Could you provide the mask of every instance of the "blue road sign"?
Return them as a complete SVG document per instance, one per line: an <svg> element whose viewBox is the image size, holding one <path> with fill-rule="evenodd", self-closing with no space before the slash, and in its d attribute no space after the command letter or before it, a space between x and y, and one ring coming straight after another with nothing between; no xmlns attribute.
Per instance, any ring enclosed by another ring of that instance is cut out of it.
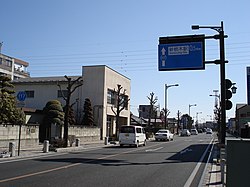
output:
<svg viewBox="0 0 250 187"><path fill-rule="evenodd" d="M158 46L158 65L159 71L180 70L188 70L205 69L204 58L203 50L204 51L202 42L183 42L185 43L180 42L182 43L178 43L160 44Z"/></svg>
<svg viewBox="0 0 250 187"><path fill-rule="evenodd" d="M24 101L25 100L27 96L25 91L19 91L17 95L17 99L20 101Z"/></svg>

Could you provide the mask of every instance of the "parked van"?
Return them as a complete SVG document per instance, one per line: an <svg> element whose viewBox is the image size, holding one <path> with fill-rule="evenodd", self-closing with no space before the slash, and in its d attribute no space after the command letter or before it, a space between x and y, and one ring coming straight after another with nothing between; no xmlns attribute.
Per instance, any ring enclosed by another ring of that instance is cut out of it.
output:
<svg viewBox="0 0 250 187"><path fill-rule="evenodd" d="M146 137L144 128L140 126L121 126L119 134L119 143L121 147L124 145L134 146L138 147L140 145L146 146Z"/></svg>

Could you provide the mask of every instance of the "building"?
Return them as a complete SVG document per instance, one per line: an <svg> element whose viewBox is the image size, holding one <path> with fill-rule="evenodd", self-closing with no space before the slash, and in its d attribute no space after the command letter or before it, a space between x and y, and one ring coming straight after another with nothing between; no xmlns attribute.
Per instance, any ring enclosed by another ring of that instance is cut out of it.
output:
<svg viewBox="0 0 250 187"><path fill-rule="evenodd" d="M248 124L249 121L250 123L250 105L244 104L237 104L236 107L235 122L236 127L236 131L237 135L241 135L241 130L244 129L246 124Z"/></svg>
<svg viewBox="0 0 250 187"><path fill-rule="evenodd" d="M71 103L75 102L74 109L77 122L80 123L83 115L83 108L85 99L89 97L93 108L94 122L101 130L100 135L101 139L108 136L112 136L116 134L116 119L114 111L116 111L117 93L118 85L121 85L123 94L123 99L130 99L130 79L108 67L104 65L100 65L98 66L82 66L82 76L69 76L73 81L80 77L82 78L82 86L78 87L72 95L71 99ZM42 110L48 101L57 99L65 106L65 102L61 94L67 94L67 82L66 78L62 76L63 77L45 77L29 78L14 80L13 83L15 87L16 94L21 91L25 91L27 96L24 102L19 103L20 106ZM126 125L130 124L130 105L128 104L123 111L120 112L119 125ZM60 90L58 85L62 88Z"/></svg>
<svg viewBox="0 0 250 187"><path fill-rule="evenodd" d="M139 117L146 118L144 119L149 119L150 107L152 106L148 105L139 105ZM153 108L151 119L154 118L159 118L160 116L160 107L158 106L154 106L154 110Z"/></svg>
<svg viewBox="0 0 250 187"><path fill-rule="evenodd" d="M31 76L27 70L29 63L16 58L10 57L0 53L0 75L10 76L11 80L15 80L21 78L26 78Z"/></svg>

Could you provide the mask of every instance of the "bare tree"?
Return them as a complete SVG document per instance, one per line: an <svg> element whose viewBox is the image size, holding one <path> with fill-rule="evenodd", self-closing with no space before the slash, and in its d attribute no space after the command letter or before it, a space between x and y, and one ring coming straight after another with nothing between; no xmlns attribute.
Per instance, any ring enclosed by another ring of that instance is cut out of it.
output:
<svg viewBox="0 0 250 187"><path fill-rule="evenodd" d="M116 133L115 135L117 139L117 137L120 123L119 125L119 122L120 114L128 105L128 101L130 100L126 94L126 90L125 88L124 90L122 86L118 84L117 86L117 90L114 89L114 91L116 94L116 99L117 97L116 104L116 109L113 108L115 107L111 107L111 109L115 115L116 121ZM121 90L123 89L123 91Z"/></svg>
<svg viewBox="0 0 250 187"><path fill-rule="evenodd" d="M69 77L65 75L64 77L66 78L68 82L67 87L67 96L64 95L62 91L61 87L58 83L58 87L59 87L62 94L62 96L66 103L65 108L64 125L64 147L67 147L68 143L68 131L69 117L69 113L71 105L70 104L71 96L75 90L79 87L83 85L83 83L81 81L82 77L78 77L77 79L73 80Z"/></svg>
<svg viewBox="0 0 250 187"><path fill-rule="evenodd" d="M148 123L148 127L150 127L151 121L152 116L153 116L155 105L157 103L158 99L157 97L154 97L154 93L152 92L149 94L151 95L146 97L148 98L150 102L149 115Z"/></svg>
<svg viewBox="0 0 250 187"><path fill-rule="evenodd" d="M164 114L163 113L164 117L164 128L167 129L168 127L168 118L167 117L169 116L170 112L170 110L163 108L162 110Z"/></svg>

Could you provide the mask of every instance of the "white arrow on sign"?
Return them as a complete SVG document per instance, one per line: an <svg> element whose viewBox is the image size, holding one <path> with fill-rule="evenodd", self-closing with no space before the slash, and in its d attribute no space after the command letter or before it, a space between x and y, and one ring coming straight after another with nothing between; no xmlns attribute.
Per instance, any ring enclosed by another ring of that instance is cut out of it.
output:
<svg viewBox="0 0 250 187"><path fill-rule="evenodd" d="M166 52L165 48L163 47L161 51L162 52L162 56L165 56L165 52Z"/></svg>

